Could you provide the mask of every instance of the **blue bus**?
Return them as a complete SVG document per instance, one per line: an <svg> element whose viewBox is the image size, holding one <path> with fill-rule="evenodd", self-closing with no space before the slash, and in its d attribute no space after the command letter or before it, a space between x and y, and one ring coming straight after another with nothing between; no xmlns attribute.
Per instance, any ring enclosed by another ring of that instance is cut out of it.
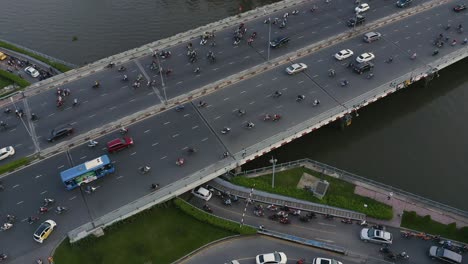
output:
<svg viewBox="0 0 468 264"><path fill-rule="evenodd" d="M115 170L114 166L107 155L102 156L79 165L61 172L60 174L62 182L63 182L68 190L71 190L82 185L83 184L91 182L106 175L114 172Z"/></svg>

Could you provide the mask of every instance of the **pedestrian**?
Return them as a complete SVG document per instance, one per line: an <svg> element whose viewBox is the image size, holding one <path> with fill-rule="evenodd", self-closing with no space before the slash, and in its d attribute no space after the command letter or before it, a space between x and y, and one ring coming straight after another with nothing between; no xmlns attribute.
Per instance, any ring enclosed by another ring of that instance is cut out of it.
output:
<svg viewBox="0 0 468 264"><path fill-rule="evenodd" d="M243 149L242 155L243 159L246 155L246 151L247 150Z"/></svg>
<svg viewBox="0 0 468 264"><path fill-rule="evenodd" d="M391 200L391 199L393 196L393 192L390 192L388 196L387 195L387 200Z"/></svg>

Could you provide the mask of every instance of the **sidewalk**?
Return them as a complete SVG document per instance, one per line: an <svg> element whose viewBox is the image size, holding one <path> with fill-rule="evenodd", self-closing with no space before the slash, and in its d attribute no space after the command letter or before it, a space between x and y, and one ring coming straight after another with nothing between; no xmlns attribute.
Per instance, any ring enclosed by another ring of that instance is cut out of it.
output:
<svg viewBox="0 0 468 264"><path fill-rule="evenodd" d="M389 205L393 207L394 217L390 221L374 220L373 221L387 225L397 227L401 226L401 216L404 211L414 211L421 216L430 215L432 220L445 224L449 224L455 222L458 228L468 226L468 219L462 217L448 212L444 212L426 205L412 201L403 195L395 194L391 194L387 191L374 186L371 186L364 183L358 183L355 189L355 193L359 195L368 197L378 201Z"/></svg>

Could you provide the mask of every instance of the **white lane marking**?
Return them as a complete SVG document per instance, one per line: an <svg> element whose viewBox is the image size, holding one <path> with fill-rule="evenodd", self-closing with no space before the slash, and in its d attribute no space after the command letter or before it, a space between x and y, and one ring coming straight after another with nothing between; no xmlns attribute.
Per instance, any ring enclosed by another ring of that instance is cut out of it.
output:
<svg viewBox="0 0 468 264"><path fill-rule="evenodd" d="M80 157L80 159L84 159L88 157L87 156L84 156Z"/></svg>
<svg viewBox="0 0 468 264"><path fill-rule="evenodd" d="M202 142L206 141L207 139L208 141L208 138L204 138L203 140L202 138Z"/></svg>
<svg viewBox="0 0 468 264"><path fill-rule="evenodd" d="M126 85L124 86L123 86L119 89L124 89L129 87Z"/></svg>
<svg viewBox="0 0 468 264"><path fill-rule="evenodd" d="M95 114L94 114L87 117L91 118L95 116L97 115Z"/></svg>
<svg viewBox="0 0 468 264"><path fill-rule="evenodd" d="M184 83L182 82L184 81L180 81L175 84L177 85Z"/></svg>
<svg viewBox="0 0 468 264"><path fill-rule="evenodd" d="M277 80L277 77L276 77L271 80L273 81Z"/></svg>
<svg viewBox="0 0 468 264"><path fill-rule="evenodd" d="M166 122L162 125L165 125L170 124L169 120L168 122Z"/></svg>
<svg viewBox="0 0 468 264"><path fill-rule="evenodd" d="M129 155L132 156L136 154L136 152L134 152Z"/></svg>
<svg viewBox="0 0 468 264"><path fill-rule="evenodd" d="M227 64L231 65L235 63L236 62L230 62Z"/></svg>
<svg viewBox="0 0 468 264"><path fill-rule="evenodd" d="M16 204L19 205L23 203L25 201L21 201Z"/></svg>
<svg viewBox="0 0 468 264"><path fill-rule="evenodd" d="M222 116L218 116L213 119L216 120L220 118Z"/></svg>
<svg viewBox="0 0 468 264"><path fill-rule="evenodd" d="M224 101L229 100L229 97L227 97L222 100Z"/></svg>
<svg viewBox="0 0 468 264"><path fill-rule="evenodd" d="M37 179L43 176L41 174L36 176L33 178Z"/></svg>
<svg viewBox="0 0 468 264"><path fill-rule="evenodd" d="M12 188L16 188L20 186L21 185L17 184L12 187Z"/></svg>
<svg viewBox="0 0 468 264"><path fill-rule="evenodd" d="M115 106L111 107L108 109L111 110L118 108Z"/></svg>
<svg viewBox="0 0 468 264"><path fill-rule="evenodd" d="M68 199L71 200L69 201L76 199L77 197L78 196L74 196Z"/></svg>
<svg viewBox="0 0 468 264"><path fill-rule="evenodd" d="M334 243L334 241L332 240L323 239L319 238L315 238L316 240L323 241L329 243Z"/></svg>
<svg viewBox="0 0 468 264"><path fill-rule="evenodd" d="M24 144L21 143L16 145L14 146L16 147L20 147Z"/></svg>
<svg viewBox="0 0 468 264"><path fill-rule="evenodd" d="M242 94L246 92L245 90L243 91L241 91L240 94Z"/></svg>
<svg viewBox="0 0 468 264"><path fill-rule="evenodd" d="M60 169L64 167L66 165L62 165L57 168Z"/></svg>
<svg viewBox="0 0 468 264"><path fill-rule="evenodd" d="M184 150L188 149L188 146L185 146L185 147L180 150Z"/></svg>
<svg viewBox="0 0 468 264"><path fill-rule="evenodd" d="M251 105L255 103L255 101L253 101L248 104Z"/></svg>
<svg viewBox="0 0 468 264"><path fill-rule="evenodd" d="M195 129L199 127L198 125L194 126L193 125L192 129Z"/></svg>
<svg viewBox="0 0 468 264"><path fill-rule="evenodd" d="M298 39L300 39L304 38L304 36L299 36Z"/></svg>
<svg viewBox="0 0 468 264"><path fill-rule="evenodd" d="M183 118L184 117L187 117L191 115L189 114L184 114Z"/></svg>
<svg viewBox="0 0 468 264"><path fill-rule="evenodd" d="M162 160L168 157L166 156L164 156L159 159Z"/></svg>
<svg viewBox="0 0 468 264"><path fill-rule="evenodd" d="M278 109L283 107L284 106L280 105L274 108Z"/></svg>
<svg viewBox="0 0 468 264"><path fill-rule="evenodd" d="M48 192L46 191L44 191L39 194L43 195Z"/></svg>
<svg viewBox="0 0 468 264"><path fill-rule="evenodd" d="M304 82L305 81L299 81L298 84L300 84Z"/></svg>
<svg viewBox="0 0 468 264"><path fill-rule="evenodd" d="M69 124L74 125L78 123L76 122L73 122Z"/></svg>
<svg viewBox="0 0 468 264"><path fill-rule="evenodd" d="M211 70L216 71L220 68L215 68Z"/></svg>
<svg viewBox="0 0 468 264"><path fill-rule="evenodd" d="M316 78L320 75L314 75L313 78Z"/></svg>
<svg viewBox="0 0 468 264"><path fill-rule="evenodd" d="M156 142L154 143L150 146L154 146L153 147L159 144L159 142Z"/></svg>
<svg viewBox="0 0 468 264"><path fill-rule="evenodd" d="M68 107L63 110L68 110L72 108L73 107Z"/></svg>
<svg viewBox="0 0 468 264"><path fill-rule="evenodd" d="M99 96L106 96L108 94L106 93L102 94Z"/></svg>
<svg viewBox="0 0 468 264"><path fill-rule="evenodd" d="M319 63L323 61L325 60L322 59L320 59L315 62Z"/></svg>
<svg viewBox="0 0 468 264"><path fill-rule="evenodd" d="M143 132L146 133L150 132L150 129L146 130Z"/></svg>
<svg viewBox="0 0 468 264"><path fill-rule="evenodd" d="M244 59L246 59L250 58L250 56L245 56Z"/></svg>
<svg viewBox="0 0 468 264"><path fill-rule="evenodd" d="M172 138L178 137L179 135L180 134L176 134L172 135Z"/></svg>
<svg viewBox="0 0 468 264"><path fill-rule="evenodd" d="M264 84L259 84L257 85L256 86L256 87L260 87Z"/></svg>
<svg viewBox="0 0 468 264"><path fill-rule="evenodd" d="M116 178L117 180L123 178L125 176L120 175L122 176L119 176Z"/></svg>
<svg viewBox="0 0 468 264"><path fill-rule="evenodd" d="M328 224L319 222L318 224L320 225L329 226L335 227L337 225L332 224Z"/></svg>
<svg viewBox="0 0 468 264"><path fill-rule="evenodd" d="M56 114L54 113L50 114L47 116L50 117Z"/></svg>
<svg viewBox="0 0 468 264"><path fill-rule="evenodd" d="M129 101L130 103L135 101L137 99L133 99Z"/></svg>

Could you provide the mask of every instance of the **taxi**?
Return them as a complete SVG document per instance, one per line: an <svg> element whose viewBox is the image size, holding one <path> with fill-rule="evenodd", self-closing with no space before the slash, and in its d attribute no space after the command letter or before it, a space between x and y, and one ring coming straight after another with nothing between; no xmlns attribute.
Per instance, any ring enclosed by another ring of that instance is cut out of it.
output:
<svg viewBox="0 0 468 264"><path fill-rule="evenodd" d="M41 243L48 238L54 229L56 225L57 225L55 221L51 220L47 220L41 224L34 233L33 237L36 242Z"/></svg>

